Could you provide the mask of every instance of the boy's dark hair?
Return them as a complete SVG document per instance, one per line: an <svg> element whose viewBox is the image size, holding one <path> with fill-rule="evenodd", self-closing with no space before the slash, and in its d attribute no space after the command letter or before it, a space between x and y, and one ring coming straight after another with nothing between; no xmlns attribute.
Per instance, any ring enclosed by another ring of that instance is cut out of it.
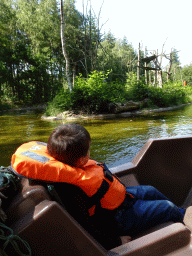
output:
<svg viewBox="0 0 192 256"><path fill-rule="evenodd" d="M73 166L75 165L78 159L87 155L90 145L91 140L89 132L82 126L81 125L73 124L65 124L59 126L53 131L48 140L47 147L48 153L57 160L70 165Z"/></svg>

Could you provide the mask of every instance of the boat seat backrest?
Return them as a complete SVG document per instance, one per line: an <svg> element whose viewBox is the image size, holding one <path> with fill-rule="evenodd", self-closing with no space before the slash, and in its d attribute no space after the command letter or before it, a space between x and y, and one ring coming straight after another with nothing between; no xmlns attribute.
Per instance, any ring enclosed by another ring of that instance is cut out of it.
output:
<svg viewBox="0 0 192 256"><path fill-rule="evenodd" d="M178 243L174 243L176 238L180 239L179 247L188 244L190 240L190 231L182 224L169 224L162 233L162 229L156 231L154 237L154 232L146 235L123 245L108 251L89 234L67 211L56 202L51 200L44 186L31 184L28 180L21 181L23 186L21 191L14 199L7 212L7 213L11 226L15 233L30 244L34 256L35 255L93 255L98 256L103 255L120 255L124 256L129 255L138 255L138 252L146 251L150 248L149 252L153 253L148 255L159 255L157 254L153 254L158 247L158 250L166 248L170 248L171 243L171 250L178 247ZM130 175L130 179L134 178ZM135 177L132 181L135 182Z"/></svg>
<svg viewBox="0 0 192 256"><path fill-rule="evenodd" d="M76 255L87 255L81 253L89 251L91 255L105 255L105 249L96 242L75 220L69 215L67 211L56 202L54 201L44 200L37 205L32 209L21 219L12 225L14 232L29 243L33 253L33 255Z"/></svg>
<svg viewBox="0 0 192 256"><path fill-rule="evenodd" d="M44 200L37 205L34 210L32 210L21 219L15 223L12 227L16 234L25 240L28 241L31 247L33 254L39 256L45 255L49 256L56 255L80 255L107 256L117 255L121 256L154 255L166 255L178 249L185 248L186 246L190 246L191 232L187 227L180 223L176 223L127 243L111 250L107 251L84 230L58 203L54 201Z"/></svg>
<svg viewBox="0 0 192 256"><path fill-rule="evenodd" d="M30 180L26 179L22 179L21 182L21 186L22 184L21 190L13 199L11 203L6 211L7 216L9 220L10 225L20 219L24 217L30 210L35 208L39 203L45 200L50 200L50 197L46 189L41 185L37 185L33 184Z"/></svg>
<svg viewBox="0 0 192 256"><path fill-rule="evenodd" d="M29 243L34 255L68 255L72 253L72 255L79 255L81 250L93 252L93 255L105 255L105 249L90 236L74 219L67 211L56 202L52 201L46 189L41 185L33 184L27 179L22 179L22 189L15 197L6 212L10 227L13 229L14 233L18 235Z"/></svg>
<svg viewBox="0 0 192 256"><path fill-rule="evenodd" d="M140 184L151 185L155 187L165 195L173 202L178 206L182 206L184 203L191 188L192 180L192 163L191 159L192 153L192 137L182 137L180 138L175 138L153 139L147 141L143 147L135 157L132 161L133 166L132 171L137 174L137 179Z"/></svg>

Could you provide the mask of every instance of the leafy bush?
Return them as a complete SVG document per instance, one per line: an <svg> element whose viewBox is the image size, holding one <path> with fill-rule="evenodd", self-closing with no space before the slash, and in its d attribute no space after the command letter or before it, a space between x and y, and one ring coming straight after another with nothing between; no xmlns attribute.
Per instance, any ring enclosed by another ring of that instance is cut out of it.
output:
<svg viewBox="0 0 192 256"><path fill-rule="evenodd" d="M90 75L88 79L84 79L80 76L76 78L75 86L72 92L71 97L72 109L76 109L77 110L81 109L86 112L93 113L98 113L107 112L108 110L108 106L110 102L118 101L122 101L125 88L121 83L117 82L107 83L106 80L108 73L107 74L103 74L103 72L99 72L95 71L90 74Z"/></svg>
<svg viewBox="0 0 192 256"><path fill-rule="evenodd" d="M151 108L152 107L165 107L191 102L192 98L192 88L190 87L183 87L180 82L170 82L166 84L163 85L163 88L152 86L146 85L143 80L137 81L137 78L135 74L129 74L128 77L126 85L127 95L126 100L140 101L148 97L148 101L147 106Z"/></svg>
<svg viewBox="0 0 192 256"><path fill-rule="evenodd" d="M124 100L125 90L125 86L118 82L107 83L105 78L109 75L102 72L93 71L86 80L80 76L76 78L75 85L72 92L70 94L69 90L62 91L54 98L52 102L49 103L45 114L48 115L55 115L60 112L71 109L75 112L80 112L80 111L88 113L103 113L108 111L108 107L110 102L120 102Z"/></svg>
<svg viewBox="0 0 192 256"><path fill-rule="evenodd" d="M149 98L153 104L154 106L161 107L166 107L170 106L177 105L189 102L188 97L186 92L185 87L181 86L181 83L175 83L171 82L164 85L163 88L155 87L152 86L148 88L148 94Z"/></svg>
<svg viewBox="0 0 192 256"><path fill-rule="evenodd" d="M7 103L4 103L0 102L0 110L6 110L11 108L11 105Z"/></svg>
<svg viewBox="0 0 192 256"><path fill-rule="evenodd" d="M190 102L192 101L192 87L184 87L179 83L171 82L166 84L161 88L153 86L146 85L143 80L137 81L137 76L133 73L129 75L126 84L124 84L117 82L108 83L107 80L108 73L105 74L102 72L93 71L86 80L81 76L77 77L75 82L75 86L71 94L68 89L62 90L56 96L53 101L49 103L45 114L48 115L55 115L66 110L71 110L75 112L96 113L101 113L108 112L108 107L110 102L125 102L130 100L137 101L148 99L146 107L152 108L153 107L166 107L180 104Z"/></svg>
<svg viewBox="0 0 192 256"><path fill-rule="evenodd" d="M146 98L148 98L149 88L149 87L147 84L146 86L143 80L141 80L137 81L137 80L136 76L135 76L130 79L129 77L126 84L126 89L127 93L126 96L127 100L140 101Z"/></svg>
<svg viewBox="0 0 192 256"><path fill-rule="evenodd" d="M71 96L69 90L63 90L63 87L62 89L55 97L51 102L49 102L47 107L45 113L47 116L54 116L66 110L70 109L71 104L71 100L70 98Z"/></svg>

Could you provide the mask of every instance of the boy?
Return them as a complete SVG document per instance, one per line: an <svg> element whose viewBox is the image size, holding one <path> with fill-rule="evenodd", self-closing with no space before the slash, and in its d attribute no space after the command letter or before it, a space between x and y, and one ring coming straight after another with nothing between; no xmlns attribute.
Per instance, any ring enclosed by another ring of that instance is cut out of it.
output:
<svg viewBox="0 0 192 256"><path fill-rule="evenodd" d="M65 124L58 127L53 131L48 140L47 146L42 143L35 142L27 143L20 147L12 157L12 164L13 170L18 174L33 179L48 183L54 184L59 196L70 214L98 240L101 242L110 236L113 242L119 236L129 235L133 236L149 228L166 221L183 222L185 210L177 207L155 188L151 186L145 186L125 187L116 176L109 171L105 164L99 164L92 160L89 160L89 152L91 140L89 133L84 127L76 124ZM111 245L102 244L108 249Z"/></svg>

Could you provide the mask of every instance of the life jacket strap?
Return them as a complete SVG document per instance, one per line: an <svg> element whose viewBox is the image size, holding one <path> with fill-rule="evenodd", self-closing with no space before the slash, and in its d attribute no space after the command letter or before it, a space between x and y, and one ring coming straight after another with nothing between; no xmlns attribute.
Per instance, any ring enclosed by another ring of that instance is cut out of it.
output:
<svg viewBox="0 0 192 256"><path fill-rule="evenodd" d="M105 177L111 182L113 182L114 176L117 180L118 179L119 182L126 187L120 179L116 175L111 173L111 171L110 171L105 163L101 163L103 164L97 164L102 167L104 172ZM133 199L134 197L133 195L127 192L126 191L126 195L129 199Z"/></svg>
<svg viewBox="0 0 192 256"><path fill-rule="evenodd" d="M98 203L99 201L99 204L101 199L102 199L109 189L109 183L105 180L103 180L101 185L97 192L91 197L91 199L93 203L93 204L97 205Z"/></svg>
<svg viewBox="0 0 192 256"><path fill-rule="evenodd" d="M113 175L110 171L105 163L101 163L103 164L97 164L103 168L103 171L106 178L111 182L113 182Z"/></svg>
<svg viewBox="0 0 192 256"><path fill-rule="evenodd" d="M95 210L99 208L100 206L101 208L101 205L100 200L102 199L109 189L109 183L105 180L103 180L101 185L97 192L90 198L90 203L91 201L89 208L89 215L91 216L95 214Z"/></svg>

